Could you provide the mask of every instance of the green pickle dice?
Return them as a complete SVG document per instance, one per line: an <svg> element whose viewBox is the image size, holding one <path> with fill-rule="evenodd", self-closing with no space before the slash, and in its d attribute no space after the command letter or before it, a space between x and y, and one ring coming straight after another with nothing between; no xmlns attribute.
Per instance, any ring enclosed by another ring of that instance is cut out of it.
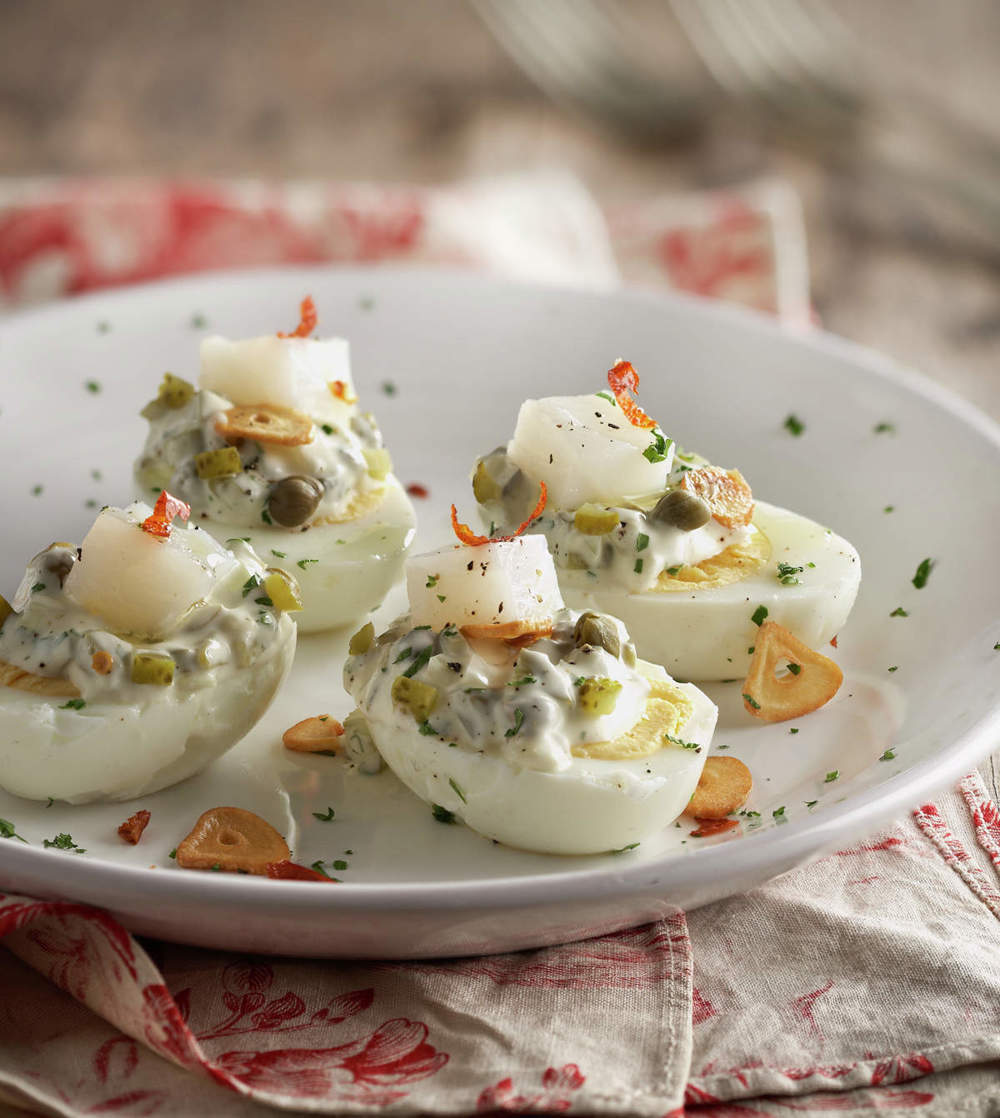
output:
<svg viewBox="0 0 1000 1118"><path fill-rule="evenodd" d="M620 521L616 510L591 503L586 503L576 510L574 517L574 525L577 531L582 534L595 536L608 534L613 531Z"/></svg>
<svg viewBox="0 0 1000 1118"><path fill-rule="evenodd" d="M238 475L243 471L242 463L238 449L232 446L202 452L195 455L194 459L198 477L205 480Z"/></svg>
<svg viewBox="0 0 1000 1118"><path fill-rule="evenodd" d="M360 655L366 653L372 646L374 639L374 626L372 622L368 622L355 633L351 636L348 649L350 655Z"/></svg>
<svg viewBox="0 0 1000 1118"><path fill-rule="evenodd" d="M303 606L301 595L298 585L286 572L276 569L272 569L263 582L264 592L276 608L285 612L292 612L301 610Z"/></svg>
<svg viewBox="0 0 1000 1118"><path fill-rule="evenodd" d="M362 450L368 467L368 473L374 480L383 481L392 470L392 461L389 452L384 448L366 449Z"/></svg>
<svg viewBox="0 0 1000 1118"><path fill-rule="evenodd" d="M426 721L436 706L439 695L438 689L434 686L406 676L399 676L394 680L391 691L392 700L397 704L408 709L418 724Z"/></svg>
<svg viewBox="0 0 1000 1118"><path fill-rule="evenodd" d="M501 496L501 488L488 471L484 461L480 460L476 468L472 482L474 496L477 502L481 504L499 500Z"/></svg>
<svg viewBox="0 0 1000 1118"><path fill-rule="evenodd" d="M152 653L138 653L133 657L131 676L132 682L138 684L148 684L162 686L169 686L173 682L175 670L175 662L171 657Z"/></svg>
<svg viewBox="0 0 1000 1118"><path fill-rule="evenodd" d="M608 715L614 711L619 693L622 689L622 684L618 681L605 677L591 677L584 680L579 689L579 700L581 708L586 714L596 716Z"/></svg>

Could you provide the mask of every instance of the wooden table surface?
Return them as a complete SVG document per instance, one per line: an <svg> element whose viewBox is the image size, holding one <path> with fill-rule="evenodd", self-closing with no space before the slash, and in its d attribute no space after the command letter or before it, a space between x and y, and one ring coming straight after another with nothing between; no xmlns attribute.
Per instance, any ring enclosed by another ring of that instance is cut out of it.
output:
<svg viewBox="0 0 1000 1118"><path fill-rule="evenodd" d="M0 174L149 174L436 181L557 166L572 170L603 202L736 182L762 175L782 176L797 188L805 205L815 303L825 327L887 352L931 375L1000 419L1000 226L965 227L941 206L908 200L899 183L875 180L849 144L833 158L790 143L782 133L721 94L678 29L659 19L665 70L705 107L685 138L641 146L548 99L501 49L470 6L460 0L180 0L158 5L112 0L0 0ZM991 0L830 0L858 37L858 57L849 61L880 100L906 111L924 96L1000 135L994 116L1000 84L1000 5ZM619 0L632 15L642 19L659 0Z"/></svg>

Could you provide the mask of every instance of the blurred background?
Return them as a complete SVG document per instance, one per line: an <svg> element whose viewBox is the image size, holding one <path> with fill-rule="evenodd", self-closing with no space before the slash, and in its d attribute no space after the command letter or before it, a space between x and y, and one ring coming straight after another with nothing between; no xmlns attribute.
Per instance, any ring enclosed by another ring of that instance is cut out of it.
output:
<svg viewBox="0 0 1000 1118"><path fill-rule="evenodd" d="M485 0L177 0L158 5L121 0L0 0L0 222L42 186L23 179L102 176L445 184L474 177L558 171L575 175L607 214L634 203L765 183L790 186L804 213L813 311L824 326L920 367L1000 417L1000 122L1000 5L993 0Z"/></svg>

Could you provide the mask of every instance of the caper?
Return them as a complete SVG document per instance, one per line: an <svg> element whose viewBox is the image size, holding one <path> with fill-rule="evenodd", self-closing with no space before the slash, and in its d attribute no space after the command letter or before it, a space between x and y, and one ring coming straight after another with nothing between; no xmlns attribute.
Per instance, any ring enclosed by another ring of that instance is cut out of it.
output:
<svg viewBox="0 0 1000 1118"><path fill-rule="evenodd" d="M617 627L611 617L586 610L578 619L574 627L573 635L575 647L589 646L602 648L615 657L619 657L621 653L621 641Z"/></svg>
<svg viewBox="0 0 1000 1118"><path fill-rule="evenodd" d="M46 555L42 565L45 570L56 575L61 587L64 583L66 578L75 564L76 558L69 544L56 543L51 546Z"/></svg>
<svg viewBox="0 0 1000 1118"><path fill-rule="evenodd" d="M272 487L268 500L267 511L274 522L284 527L296 527L306 522L314 513L322 497L324 491L322 483L315 478L297 475L291 475L280 480Z"/></svg>
<svg viewBox="0 0 1000 1118"><path fill-rule="evenodd" d="M705 525L711 518L711 513L706 503L693 494L681 488L674 488L664 495L649 514L649 519L687 532L693 531Z"/></svg>
<svg viewBox="0 0 1000 1118"><path fill-rule="evenodd" d="M612 713L615 708L618 695L623 686L621 682L605 677L591 677L583 680L579 688L579 698L580 706L584 713L594 716L600 716Z"/></svg>
<svg viewBox="0 0 1000 1118"><path fill-rule="evenodd" d="M391 697L394 703L408 709L418 724L426 721L436 705L439 695L438 689L434 686L401 674L394 681L391 688Z"/></svg>

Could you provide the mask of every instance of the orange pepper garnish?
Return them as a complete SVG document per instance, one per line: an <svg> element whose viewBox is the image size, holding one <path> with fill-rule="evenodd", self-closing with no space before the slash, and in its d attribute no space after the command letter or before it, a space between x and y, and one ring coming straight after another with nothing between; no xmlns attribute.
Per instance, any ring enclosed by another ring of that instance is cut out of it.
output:
<svg viewBox="0 0 1000 1118"><path fill-rule="evenodd" d="M187 521L190 515L190 506L179 499L172 496L165 490L161 490L152 514L144 520L141 527L146 532L156 537L165 539L169 537L173 518L179 515L182 520Z"/></svg>
<svg viewBox="0 0 1000 1118"><path fill-rule="evenodd" d="M690 837L708 837L729 831L739 826L739 821L731 818L721 819L697 819L698 828L689 833Z"/></svg>
<svg viewBox="0 0 1000 1118"><path fill-rule="evenodd" d="M266 869L266 876L273 879L289 880L312 881L331 883L335 883L330 877L313 869L286 859L281 861L268 863Z"/></svg>
<svg viewBox="0 0 1000 1118"><path fill-rule="evenodd" d="M633 426L646 429L656 427L656 421L646 414L632 398L632 394L638 391L639 377L631 363L621 359L607 372L608 383L622 412Z"/></svg>
<svg viewBox="0 0 1000 1118"><path fill-rule="evenodd" d="M300 322L294 331L290 333L278 332L277 337L282 338L308 338L317 326L318 318L315 306L312 297L307 295L300 303Z"/></svg>
<svg viewBox="0 0 1000 1118"><path fill-rule="evenodd" d="M357 403L357 397L352 395L348 397L346 383L341 380L334 380L329 383L329 387L332 394L337 398L348 404Z"/></svg>
<svg viewBox="0 0 1000 1118"><path fill-rule="evenodd" d="M468 525L457 520L457 507L452 503L451 510L451 520L453 529L458 539L463 543L469 546L479 546L488 542L505 541L510 541L521 535L528 527L544 510L547 500L547 488L544 482L540 482L540 495L535 507L529 515L518 527L512 535L493 537L475 534Z"/></svg>

